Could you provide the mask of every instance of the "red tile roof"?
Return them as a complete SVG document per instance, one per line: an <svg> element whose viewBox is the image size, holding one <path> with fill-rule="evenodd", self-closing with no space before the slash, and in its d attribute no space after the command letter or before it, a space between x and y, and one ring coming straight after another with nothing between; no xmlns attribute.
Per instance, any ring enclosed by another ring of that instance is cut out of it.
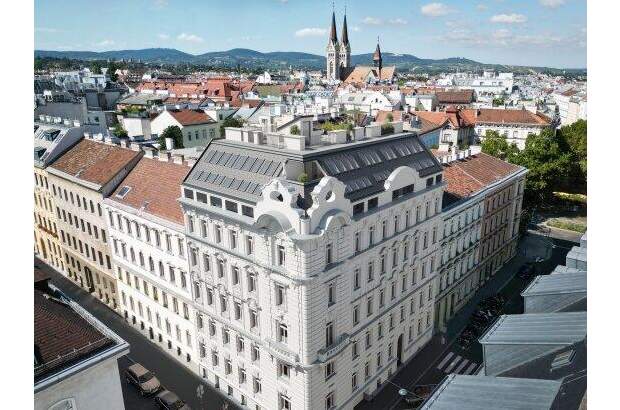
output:
<svg viewBox="0 0 620 410"><path fill-rule="evenodd" d="M435 93L437 97L439 104L468 104L474 101L474 90L453 90L451 91L438 91Z"/></svg>
<svg viewBox="0 0 620 410"><path fill-rule="evenodd" d="M448 205L461 199L465 198L524 168L504 161L484 153L479 153L470 157L452 162L448 164L444 164L444 179L447 184L444 194L444 205Z"/></svg>
<svg viewBox="0 0 620 410"><path fill-rule="evenodd" d="M475 124L482 123L490 123L503 124L507 123L512 124L526 124L547 126L550 122L549 118L541 114L533 113L524 109L519 110L511 109L469 109L461 111L462 115L470 122Z"/></svg>
<svg viewBox="0 0 620 410"><path fill-rule="evenodd" d="M83 139L64 154L49 167L62 172L84 181L101 185L105 185L125 167L143 153L141 152L89 140Z"/></svg>
<svg viewBox="0 0 620 410"><path fill-rule="evenodd" d="M456 129L464 127L469 127L474 124L468 118L464 117L461 110L454 109L453 107L449 107L444 111L438 111L434 112L430 111L412 111L412 114L417 115L421 119L429 123L435 124L436 126L442 126L449 123L452 127Z"/></svg>
<svg viewBox="0 0 620 410"><path fill-rule="evenodd" d="M388 121L388 116L391 114L393 118L393 121L406 121L409 114L405 112L400 110L388 111L383 110L379 110L375 117L375 122L382 123Z"/></svg>
<svg viewBox="0 0 620 410"><path fill-rule="evenodd" d="M143 157L133 169L119 185L115 192L110 196L111 200L178 224L184 224L183 212L177 200L181 195L181 183L190 170L188 164L176 164L172 162ZM116 196L125 185L131 188L123 198Z"/></svg>
<svg viewBox="0 0 620 410"><path fill-rule="evenodd" d="M65 303L46 297L47 293L34 289L34 329L35 367L35 380L43 376L59 370L70 364L88 357L115 342L103 334Z"/></svg>
<svg viewBox="0 0 620 410"><path fill-rule="evenodd" d="M202 111L198 110L189 110L168 110L168 113L174 117L178 122L184 126L197 125L202 124L213 123L214 121L211 117Z"/></svg>

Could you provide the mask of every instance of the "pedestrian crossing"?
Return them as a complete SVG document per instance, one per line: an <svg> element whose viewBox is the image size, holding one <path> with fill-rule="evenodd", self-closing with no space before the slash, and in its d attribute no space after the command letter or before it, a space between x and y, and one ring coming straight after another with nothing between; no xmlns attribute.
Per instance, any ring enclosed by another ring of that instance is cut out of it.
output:
<svg viewBox="0 0 620 410"><path fill-rule="evenodd" d="M449 374L451 373L469 375L473 374L480 368L480 364L476 363L453 352L449 351L445 355L441 360L437 366L437 369Z"/></svg>

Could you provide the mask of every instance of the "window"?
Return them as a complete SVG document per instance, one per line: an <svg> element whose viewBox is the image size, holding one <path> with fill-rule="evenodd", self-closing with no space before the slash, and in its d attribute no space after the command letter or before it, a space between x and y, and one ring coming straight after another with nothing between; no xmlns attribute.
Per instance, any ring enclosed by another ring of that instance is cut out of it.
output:
<svg viewBox="0 0 620 410"><path fill-rule="evenodd" d="M334 342L334 329L333 322L330 322L326 324L325 338L325 346L327 347L331 346Z"/></svg>
<svg viewBox="0 0 620 410"><path fill-rule="evenodd" d="M227 308L227 301L226 296L221 295L220 298L220 304L221 310L222 312L226 312Z"/></svg>
<svg viewBox="0 0 620 410"><path fill-rule="evenodd" d="M355 252L359 252L361 249L361 236L360 232L356 232L355 235L354 244L354 248Z"/></svg>
<svg viewBox="0 0 620 410"><path fill-rule="evenodd" d="M565 352L559 353L554 359L551 364L551 370L554 370L570 364L571 364L575 356L575 351L571 349Z"/></svg>
<svg viewBox="0 0 620 410"><path fill-rule="evenodd" d="M222 208L222 202L221 198L213 196L211 196L210 199L210 204L215 207Z"/></svg>
<svg viewBox="0 0 620 410"><path fill-rule="evenodd" d="M238 204L234 202L226 200L225 202L225 206L226 210L236 213L238 213Z"/></svg>
<svg viewBox="0 0 620 410"><path fill-rule="evenodd" d="M325 366L325 380L327 380L335 374L335 369L334 371L335 366L333 360L332 362L328 362Z"/></svg>
<svg viewBox="0 0 620 410"><path fill-rule="evenodd" d="M388 238L387 237L387 222L388 221L384 220L382 222L382 239Z"/></svg>
<svg viewBox="0 0 620 410"><path fill-rule="evenodd" d="M209 237L208 236L208 228L207 223L205 220L201 220L200 223L201 236L205 238Z"/></svg>
<svg viewBox="0 0 620 410"><path fill-rule="evenodd" d="M356 359L359 356L358 347L357 341L353 341L352 344L352 359Z"/></svg>
<svg viewBox="0 0 620 410"><path fill-rule="evenodd" d="M289 398L283 394L281 393L279 393L279 410L291 410L291 402Z"/></svg>
<svg viewBox="0 0 620 410"><path fill-rule="evenodd" d="M353 324L354 326L358 324L359 324L359 305L357 305L353 307Z"/></svg>
<svg viewBox="0 0 620 410"><path fill-rule="evenodd" d="M253 218L254 216L254 211L252 207L244 205L242 205L242 213L245 217L246 216Z"/></svg>
<svg viewBox="0 0 620 410"><path fill-rule="evenodd" d="M252 255L254 251L253 246L253 237L251 236L246 236L246 252L248 255Z"/></svg>
<svg viewBox="0 0 620 410"><path fill-rule="evenodd" d="M369 200L368 201L368 210L370 210L376 208L378 205L378 197L375 197Z"/></svg>
<svg viewBox="0 0 620 410"><path fill-rule="evenodd" d="M242 308L240 303L239 302L235 302L234 305L234 315L236 320L240 320L242 315Z"/></svg>
<svg viewBox="0 0 620 410"><path fill-rule="evenodd" d="M358 268L357 267L354 271L353 286L354 290L356 290L360 288L360 269Z"/></svg>
<svg viewBox="0 0 620 410"><path fill-rule="evenodd" d="M251 292L255 291L257 288L257 279L256 274L252 273L249 273L248 276L248 291Z"/></svg>
<svg viewBox="0 0 620 410"><path fill-rule="evenodd" d="M355 204L353 207L353 215L356 215L364 212L364 202L362 202Z"/></svg>
<svg viewBox="0 0 620 410"><path fill-rule="evenodd" d="M279 323L278 326L278 341L284 343L286 343L288 338L288 330L287 325L283 324L284 323Z"/></svg>
<svg viewBox="0 0 620 410"><path fill-rule="evenodd" d="M239 268L235 266L233 266L231 267L232 277L232 281L233 285L238 285L240 280L239 279Z"/></svg>
<svg viewBox="0 0 620 410"><path fill-rule="evenodd" d="M370 226L372 227L369 227L369 246L372 246L374 243L374 226Z"/></svg>
<svg viewBox="0 0 620 410"><path fill-rule="evenodd" d="M374 279L374 264L371 260L368 264L368 270L367 281L370 282Z"/></svg>
<svg viewBox="0 0 620 410"><path fill-rule="evenodd" d="M215 225L215 239L216 243L221 243L221 228L219 225Z"/></svg>
<svg viewBox="0 0 620 410"><path fill-rule="evenodd" d="M252 309L249 310L250 322L250 327L253 328L257 327L258 325L258 314L256 310Z"/></svg>
<svg viewBox="0 0 620 410"><path fill-rule="evenodd" d="M283 266L285 263L285 250L283 246L282 245L278 245L277 250L277 258L278 264L279 266Z"/></svg>
<svg viewBox="0 0 620 410"><path fill-rule="evenodd" d="M291 369L291 365L286 363L280 362L278 364L278 376L281 377L286 378L290 378Z"/></svg>
<svg viewBox="0 0 620 410"><path fill-rule="evenodd" d="M366 349L369 349L371 347L372 343L372 336L370 330L368 330L365 335L365 345Z"/></svg>
<svg viewBox="0 0 620 410"><path fill-rule="evenodd" d="M332 263L333 263L333 254L332 245L331 243L326 245L326 264L328 265Z"/></svg>
<svg viewBox="0 0 620 410"><path fill-rule="evenodd" d="M353 373L351 379L352 391L355 391L358 387L357 373Z"/></svg>
<svg viewBox="0 0 620 410"><path fill-rule="evenodd" d="M261 382L259 378L255 377L253 377L253 392L256 393L260 393L262 389ZM290 404L289 406L289 410L290 410Z"/></svg>
<svg viewBox="0 0 620 410"><path fill-rule="evenodd" d="M280 285L275 285L275 289L276 305L281 305L285 303L285 290L284 286Z"/></svg>
<svg viewBox="0 0 620 410"><path fill-rule="evenodd" d="M235 231L230 231L230 245L231 249L236 249L237 247L237 232Z"/></svg>
<svg viewBox="0 0 620 410"><path fill-rule="evenodd" d="M335 303L335 283L333 282L329 284L328 285L328 306L329 306Z"/></svg>

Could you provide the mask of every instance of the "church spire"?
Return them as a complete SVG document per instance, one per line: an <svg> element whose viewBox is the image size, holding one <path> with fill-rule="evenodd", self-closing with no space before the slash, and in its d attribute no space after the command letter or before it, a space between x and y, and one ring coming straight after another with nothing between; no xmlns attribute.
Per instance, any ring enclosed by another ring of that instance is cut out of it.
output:
<svg viewBox="0 0 620 410"><path fill-rule="evenodd" d="M330 35L330 40L329 38L330 43L338 43L338 41L336 27L335 15L335 11L333 11L332 14L332 19Z"/></svg>
<svg viewBox="0 0 620 410"><path fill-rule="evenodd" d="M379 42L379 38L377 38L377 44L376 49L373 55L373 61L375 65L376 66L380 68L381 68L382 64L382 57Z"/></svg>
<svg viewBox="0 0 620 410"><path fill-rule="evenodd" d="M345 12L344 19L342 33L342 44L346 46L349 45L348 33L347 22L346 14L346 10L345 8Z"/></svg>

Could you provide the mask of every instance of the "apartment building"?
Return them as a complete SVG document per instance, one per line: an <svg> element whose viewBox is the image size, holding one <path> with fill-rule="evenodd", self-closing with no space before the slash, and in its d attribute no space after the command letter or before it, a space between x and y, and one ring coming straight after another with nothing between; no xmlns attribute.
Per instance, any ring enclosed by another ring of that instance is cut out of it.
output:
<svg viewBox="0 0 620 410"><path fill-rule="evenodd" d="M443 227L440 245L442 250L441 264L439 268L439 288L436 300L436 324L439 330L444 330L447 323L474 294L487 279L509 259L514 255L522 200L522 195L511 195L511 188L523 181L526 172L524 168L510 164L489 155L470 150L450 154L435 152L444 167L444 179L447 185L444 192L442 216Z"/></svg>
<svg viewBox="0 0 620 410"><path fill-rule="evenodd" d="M34 252L49 264L59 270L64 270L63 255L59 236L54 203L53 199L52 188L49 183L46 167L82 138L85 127L51 121L35 121L34 142Z"/></svg>
<svg viewBox="0 0 620 410"><path fill-rule="evenodd" d="M102 203L104 198L110 194L144 154L137 149L133 150L113 144L107 139L108 143L98 142L89 137L82 140L68 150L48 167L48 185L51 186L60 240L64 256L65 274L74 282L90 292L112 309L118 309L118 293L116 287L116 276L113 270L108 244L108 237Z"/></svg>
<svg viewBox="0 0 620 410"><path fill-rule="evenodd" d="M315 145L311 136L270 134L257 129L227 129L225 139L212 141L184 181L181 203L184 212L190 267L197 313L200 375L235 401L254 409L351 409L364 398L370 398L385 385L385 381L424 346L433 334L437 267L439 263L442 200L444 188L441 165L413 134L400 132L403 123L395 124L396 134L380 136L373 126L364 128L350 143L328 138Z"/></svg>
<svg viewBox="0 0 620 410"><path fill-rule="evenodd" d="M164 110L150 122L150 129L153 135L160 136L168 126L176 126L181 129L183 136L183 147L187 148L207 145L209 141L219 136L219 131L218 122L214 120L204 112L200 110Z"/></svg>
<svg viewBox="0 0 620 410"><path fill-rule="evenodd" d="M177 200L181 192L180 185L190 169L188 162L184 162L182 157L171 158L169 153L160 152L155 158L151 149L145 151L145 155L118 185L114 192L104 200L104 209L109 237L109 244L118 281L118 292L120 296L120 311L127 321L146 337L193 371L198 372L198 363L195 314L192 289L192 281L189 271L183 213Z"/></svg>

